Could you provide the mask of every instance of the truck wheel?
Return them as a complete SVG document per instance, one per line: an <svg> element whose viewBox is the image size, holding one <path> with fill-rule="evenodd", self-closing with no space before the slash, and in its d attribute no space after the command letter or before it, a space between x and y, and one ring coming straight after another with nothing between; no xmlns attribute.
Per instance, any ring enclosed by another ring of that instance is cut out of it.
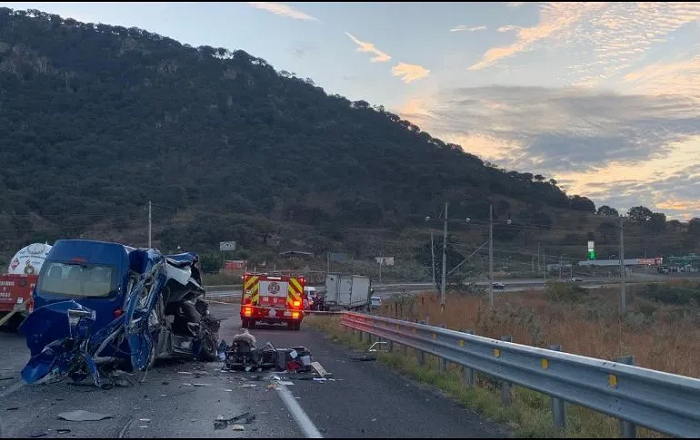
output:
<svg viewBox="0 0 700 440"><path fill-rule="evenodd" d="M246 318L242 319L242 328L249 328L249 319L244 319Z"/></svg>
<svg viewBox="0 0 700 440"><path fill-rule="evenodd" d="M298 331L300 328L300 322L289 321L288 323L287 321L287 328L290 330L294 331Z"/></svg>
<svg viewBox="0 0 700 440"><path fill-rule="evenodd" d="M248 322L248 328L250 329L254 329L256 325L256 321L252 319L251 318Z"/></svg>
<svg viewBox="0 0 700 440"><path fill-rule="evenodd" d="M212 362L217 360L217 350L216 341L213 335L206 333L201 341L200 360L207 362Z"/></svg>

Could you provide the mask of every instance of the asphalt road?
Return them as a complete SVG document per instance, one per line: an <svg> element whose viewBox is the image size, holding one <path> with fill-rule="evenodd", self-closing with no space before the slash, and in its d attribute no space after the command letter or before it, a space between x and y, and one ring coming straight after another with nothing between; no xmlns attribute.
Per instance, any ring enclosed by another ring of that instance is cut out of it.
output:
<svg viewBox="0 0 700 440"><path fill-rule="evenodd" d="M376 362L355 362L348 350L327 341L324 336L303 325L300 332L289 331L284 327L263 327L251 331L261 344L270 340L276 347L305 346L311 350L314 360L320 362L335 380L326 382L294 380L293 374L281 375L294 383L269 390L270 380L253 380L255 375L267 376L272 373L232 373L220 371L222 363L176 362L161 362L147 374L145 381L134 386L102 391L90 385L72 385L66 382L39 386L23 386L18 374L28 355L22 336L0 332L0 378L11 377L0 381L0 437L241 437L306 437L317 433L324 437L501 437L509 435L503 427L487 421L440 394L397 375ZM240 329L237 305L214 304L211 309L215 315L226 319L222 324L221 337L229 341ZM218 415L233 416L246 411L256 414L256 420L245 425L245 431L215 430L212 422ZM59 420L58 413L80 409L111 415L109 419L91 422L71 422ZM70 429L69 433L58 433L62 429Z"/></svg>

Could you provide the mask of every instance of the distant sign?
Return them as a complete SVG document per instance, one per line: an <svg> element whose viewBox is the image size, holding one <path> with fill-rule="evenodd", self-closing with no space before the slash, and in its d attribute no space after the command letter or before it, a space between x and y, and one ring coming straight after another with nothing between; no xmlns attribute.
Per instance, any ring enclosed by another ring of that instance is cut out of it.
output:
<svg viewBox="0 0 700 440"><path fill-rule="evenodd" d="M225 269L228 270L241 270L246 268L247 266L248 261L246 260L226 260L225 263Z"/></svg>
<svg viewBox="0 0 700 440"><path fill-rule="evenodd" d="M329 252L329 260L333 262L344 262L348 259L348 255L344 253L335 253L331 252L330 254Z"/></svg>
<svg viewBox="0 0 700 440"><path fill-rule="evenodd" d="M220 242L220 251L235 251L236 249L236 242L234 241L226 241L224 242Z"/></svg>
<svg viewBox="0 0 700 440"><path fill-rule="evenodd" d="M375 261L379 264L385 266L394 266L395 262L394 257L375 257Z"/></svg>
<svg viewBox="0 0 700 440"><path fill-rule="evenodd" d="M590 240L592 241L588 241L588 252L593 252L595 249L595 245L594 241Z"/></svg>

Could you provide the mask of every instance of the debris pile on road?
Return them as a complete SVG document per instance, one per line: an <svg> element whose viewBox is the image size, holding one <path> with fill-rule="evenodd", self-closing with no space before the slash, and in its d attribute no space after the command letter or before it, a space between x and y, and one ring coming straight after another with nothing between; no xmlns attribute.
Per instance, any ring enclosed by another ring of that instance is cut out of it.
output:
<svg viewBox="0 0 700 440"><path fill-rule="evenodd" d="M312 358L311 353L306 347L276 348L271 342L267 342L263 347L257 347L255 337L249 333L245 328L242 333L234 337L230 346L222 340L217 350L224 355L225 369L231 371L248 371L255 370L260 371L274 369L278 371L285 371L306 372L312 369Z"/></svg>

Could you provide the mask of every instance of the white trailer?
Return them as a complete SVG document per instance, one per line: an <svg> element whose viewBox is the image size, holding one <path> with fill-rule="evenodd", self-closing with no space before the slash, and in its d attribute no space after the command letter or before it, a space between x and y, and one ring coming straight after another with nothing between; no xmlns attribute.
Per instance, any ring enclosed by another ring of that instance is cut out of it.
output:
<svg viewBox="0 0 700 440"><path fill-rule="evenodd" d="M354 309L367 308L370 296L371 284L369 277L357 275L328 274L326 277L326 286L324 300L326 310L339 308L353 310Z"/></svg>

